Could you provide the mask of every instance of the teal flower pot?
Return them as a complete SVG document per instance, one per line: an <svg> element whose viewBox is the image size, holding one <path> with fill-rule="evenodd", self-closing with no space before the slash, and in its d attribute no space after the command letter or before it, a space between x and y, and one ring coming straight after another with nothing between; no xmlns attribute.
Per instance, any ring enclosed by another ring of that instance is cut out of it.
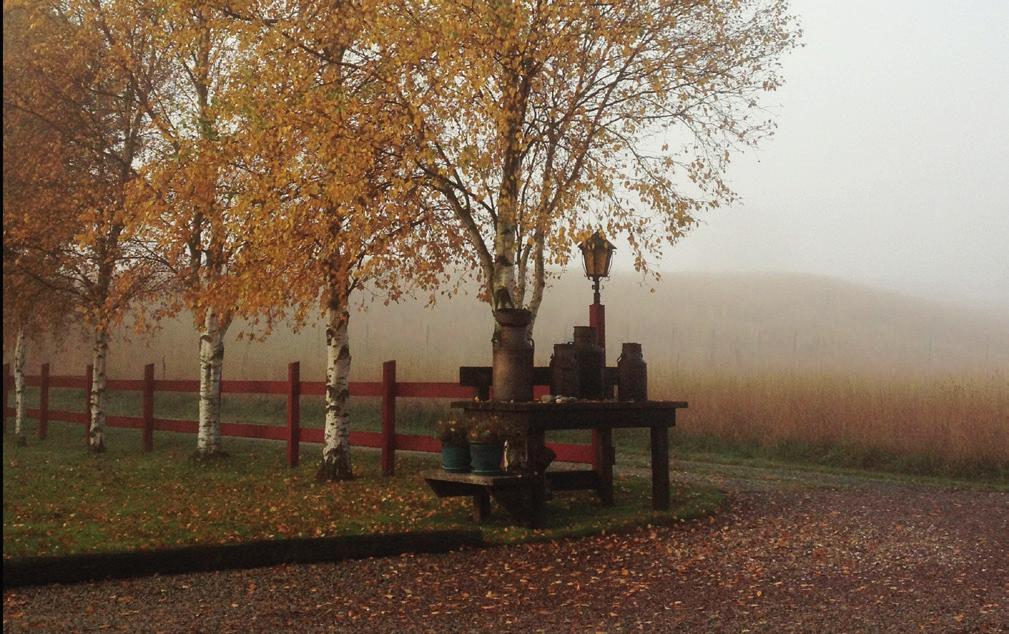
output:
<svg viewBox="0 0 1009 634"><path fill-rule="evenodd" d="M442 444L442 467L444 471L455 473L465 473L470 471L471 467L470 465L471 461L470 448L468 445L460 446Z"/></svg>
<svg viewBox="0 0 1009 634"><path fill-rule="evenodd" d="M470 442L470 450L472 461L473 473L477 475L495 475L501 473L501 465L504 453L504 448L503 443L474 443Z"/></svg>

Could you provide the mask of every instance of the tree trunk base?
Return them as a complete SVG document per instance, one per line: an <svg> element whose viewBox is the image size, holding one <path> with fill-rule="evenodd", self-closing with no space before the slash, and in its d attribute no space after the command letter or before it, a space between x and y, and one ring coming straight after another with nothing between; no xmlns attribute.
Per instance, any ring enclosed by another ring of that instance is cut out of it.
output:
<svg viewBox="0 0 1009 634"><path fill-rule="evenodd" d="M96 454L101 453L105 453L106 449L104 442L96 443L89 443L89 451Z"/></svg>
<svg viewBox="0 0 1009 634"><path fill-rule="evenodd" d="M27 446L27 438L22 435L18 435L20 436L16 436L15 445L19 447L22 447Z"/></svg>
<svg viewBox="0 0 1009 634"><path fill-rule="evenodd" d="M226 452L222 450L205 451L195 450L190 457L190 461L196 463L205 464L217 462L228 459L231 456Z"/></svg>
<svg viewBox="0 0 1009 634"><path fill-rule="evenodd" d="M347 481L353 479L353 473L348 459L344 458L331 462L324 460L321 462L316 474L316 481L323 482Z"/></svg>

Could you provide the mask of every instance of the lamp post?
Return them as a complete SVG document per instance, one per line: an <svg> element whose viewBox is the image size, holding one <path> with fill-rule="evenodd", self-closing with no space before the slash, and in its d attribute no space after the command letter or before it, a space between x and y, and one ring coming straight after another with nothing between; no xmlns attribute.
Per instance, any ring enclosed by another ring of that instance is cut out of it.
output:
<svg viewBox="0 0 1009 634"><path fill-rule="evenodd" d="M585 276L593 281L593 303L589 308L589 326L596 330L597 342L603 350L603 364L605 368L605 306L601 304L600 289L601 278L608 277L612 261L612 255L615 250L614 245L604 238L600 232L596 231L586 240L578 245L582 253ZM611 445L611 432L594 429L592 433L592 468L603 478L607 470L612 468L612 457L604 450Z"/></svg>
<svg viewBox="0 0 1009 634"><path fill-rule="evenodd" d="M598 343L605 351L605 306L601 304L600 289L600 280L609 276L612 260L612 255L615 250L614 245L604 238L600 232L596 231L587 239L578 245L582 254L585 276L593 281L593 303L590 307L590 326L596 330Z"/></svg>

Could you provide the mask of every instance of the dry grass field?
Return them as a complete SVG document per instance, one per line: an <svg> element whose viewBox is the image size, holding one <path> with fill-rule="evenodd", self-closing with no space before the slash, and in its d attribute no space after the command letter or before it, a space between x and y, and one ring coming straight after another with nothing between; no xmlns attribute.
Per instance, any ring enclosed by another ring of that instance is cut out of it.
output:
<svg viewBox="0 0 1009 634"><path fill-rule="evenodd" d="M1009 376L1002 374L948 377L867 376L827 374L764 373L738 375L689 373L668 375L653 383L652 388L657 397L675 396L690 401L690 409L683 414L679 430L685 437L716 438L730 446L755 446L788 456L789 450L811 460L860 467L884 467L923 473L994 473L1009 477Z"/></svg>

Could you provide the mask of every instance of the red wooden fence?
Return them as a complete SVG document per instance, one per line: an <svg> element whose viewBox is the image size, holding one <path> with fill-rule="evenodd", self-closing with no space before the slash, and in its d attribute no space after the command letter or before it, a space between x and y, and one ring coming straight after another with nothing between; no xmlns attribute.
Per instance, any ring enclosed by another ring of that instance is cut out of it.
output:
<svg viewBox="0 0 1009 634"><path fill-rule="evenodd" d="M381 449L382 472L389 476L395 472L395 450L441 452L440 442L431 436L396 434L396 398L434 398L464 400L477 397L476 388L445 382L396 382L396 361L388 361L383 364L382 382L350 382L350 396L381 397L381 432L352 431L349 438L352 445ZM252 380L248 381L222 381L222 392L229 394L269 394L286 396L286 426L239 423L221 423L221 434L227 436L285 441L287 445L287 465L293 467L299 464L299 442L323 443L322 428L300 428L300 396L321 396L325 394L325 383L301 381L299 363L289 363L287 381ZM27 409L27 417L39 419L38 434L40 439L46 438L48 421L80 422L88 432L92 367L88 366L84 376L49 376L49 364L44 364L39 376L26 376L26 384L40 388L39 409ZM143 394L141 416L107 416L107 424L111 427L142 429L142 448L145 453L153 450L153 434L154 430L190 433L197 433L198 421L154 418L154 396L156 392L199 393L199 382L195 380L154 380L154 364L148 364L142 380L108 379L108 391L137 391ZM85 412L48 409L49 388L71 388L84 390ZM593 457L592 445L550 444L560 461L592 463ZM4 364L3 400L4 428L6 432L6 417L15 413L8 405L8 391L13 382L8 364ZM536 386L533 393L536 397L547 392L547 386Z"/></svg>

